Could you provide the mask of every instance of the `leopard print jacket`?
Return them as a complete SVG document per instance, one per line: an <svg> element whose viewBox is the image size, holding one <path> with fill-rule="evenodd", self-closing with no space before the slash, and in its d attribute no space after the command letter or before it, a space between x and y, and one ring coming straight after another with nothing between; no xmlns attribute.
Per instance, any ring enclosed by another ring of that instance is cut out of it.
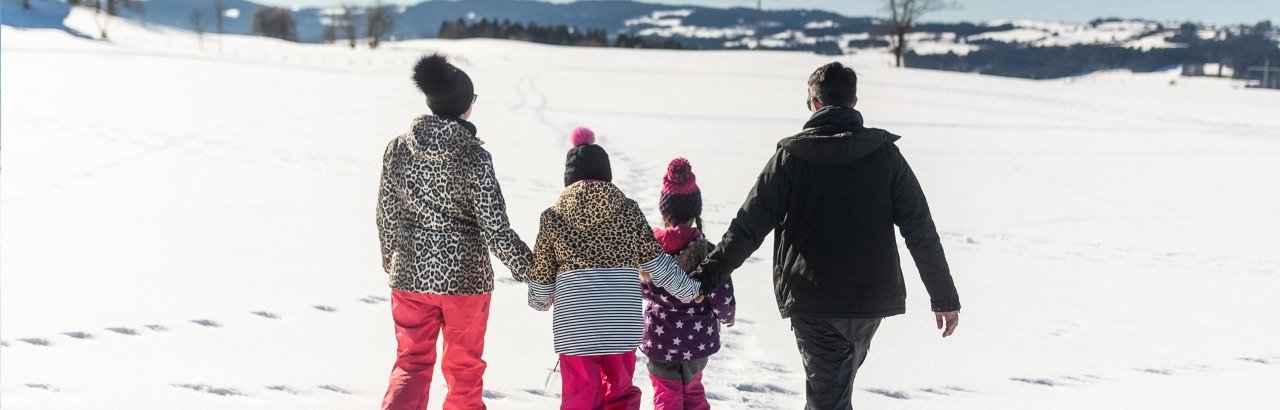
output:
<svg viewBox="0 0 1280 410"><path fill-rule="evenodd" d="M525 281L532 262L532 255L528 247L510 226L502 193L493 168L491 156L476 137L474 126L465 121L428 115L414 119L410 131L392 140L385 150L377 210L377 225L380 237L383 268L390 276L391 289L425 293L455 295L472 295L493 292L494 276L488 252L492 251L510 270L516 280Z"/></svg>
<svg viewBox="0 0 1280 410"><path fill-rule="evenodd" d="M593 268L637 267L664 253L637 203L627 197L613 184L606 182L584 181L567 187L554 205L542 213L539 232L535 245L535 260L529 276L532 284L553 284L558 273Z"/></svg>

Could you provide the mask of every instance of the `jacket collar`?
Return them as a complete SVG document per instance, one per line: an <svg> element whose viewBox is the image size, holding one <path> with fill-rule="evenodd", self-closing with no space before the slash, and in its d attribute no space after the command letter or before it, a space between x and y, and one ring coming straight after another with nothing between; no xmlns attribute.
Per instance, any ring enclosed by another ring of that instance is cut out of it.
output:
<svg viewBox="0 0 1280 410"><path fill-rule="evenodd" d="M851 107L843 106L827 106L815 112L805 124L803 134L827 136L850 132L863 128L863 118L860 112Z"/></svg>

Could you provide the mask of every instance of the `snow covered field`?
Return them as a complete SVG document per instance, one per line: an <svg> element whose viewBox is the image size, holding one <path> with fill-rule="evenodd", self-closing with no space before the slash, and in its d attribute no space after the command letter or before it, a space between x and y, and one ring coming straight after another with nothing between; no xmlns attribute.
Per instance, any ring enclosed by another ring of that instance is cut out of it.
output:
<svg viewBox="0 0 1280 410"><path fill-rule="evenodd" d="M580 123L594 128L611 155L618 184L656 219L660 176L671 157L690 157L703 189L710 231L721 233L778 139L797 131L808 115L801 105L809 72L833 58L789 52L694 52L569 48L486 40L393 42L378 52L232 36L198 49L194 34L112 22L112 44L49 29L0 28L0 136L0 342L0 407L15 409L304 409L372 408L380 401L395 350L384 275L380 270L373 214L380 159L385 144L427 108L408 78L412 60L425 50L449 51L476 81L479 101L474 119L495 160L517 230L531 243L540 211L559 193L568 131ZM1275 307L1280 284L1280 183L1280 92L1236 89L1228 82L1115 81L1035 81L885 67L885 55L865 53L839 58L861 70L860 105L869 125L893 130L930 196L965 308L955 337L940 339L914 269L908 262L909 313L884 322L856 384L855 401L867 408L1023 409L1028 408L1273 408L1280 397L1280 314ZM704 377L718 408L801 408L804 378L788 325L775 311L767 245L738 273L740 318ZM525 307L525 288L500 269L488 342L486 392L491 409L554 408L559 390L551 345L550 316ZM88 35L96 31L91 15L72 12L65 25ZM438 409L445 386L438 376L431 406ZM637 381L651 393L642 369Z"/></svg>

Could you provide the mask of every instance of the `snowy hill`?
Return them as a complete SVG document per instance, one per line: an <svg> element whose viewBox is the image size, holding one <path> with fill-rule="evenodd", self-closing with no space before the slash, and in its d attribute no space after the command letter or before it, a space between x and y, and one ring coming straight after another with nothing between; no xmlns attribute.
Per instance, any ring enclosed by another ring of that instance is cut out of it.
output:
<svg viewBox="0 0 1280 410"><path fill-rule="evenodd" d="M394 42L377 51L232 35L206 38L203 50L191 32L112 20L112 43L92 40L55 28L13 28L8 0L0 30L0 136L0 358L0 407L16 409L344 409L373 407L381 399L395 350L384 275L380 270L372 212L384 145L426 107L409 80L409 66L426 49L453 53L476 82L479 100L474 120L495 161L517 231L532 241L539 214L558 194L568 131L578 124L592 126L610 153L619 186L656 220L661 171L674 156L690 157L702 188L710 231L722 232L779 138L794 133L808 116L800 105L809 72L834 58L796 52L668 51L556 47L496 40ZM938 337L923 289L907 262L908 314L885 321L856 385L855 402L877 409L1271 408L1280 398L1280 333L1273 301L1280 277L1273 233L1280 228L1280 122L1278 93L1234 88L1227 80L1170 83L1121 72L1069 81L1037 81L886 67L887 55L875 51L836 57L861 71L860 106L870 125L894 131L929 195L965 306L961 326L953 338ZM800 408L803 398L803 373L787 323L778 317L772 295L769 250L763 249L736 274L740 318L704 376L716 408ZM486 396L491 409L552 409L559 393L548 315L525 306L525 286L503 278L497 284L487 350ZM80 33L95 33L93 15L72 9L63 24ZM444 382L437 376L431 408L439 408Z"/></svg>

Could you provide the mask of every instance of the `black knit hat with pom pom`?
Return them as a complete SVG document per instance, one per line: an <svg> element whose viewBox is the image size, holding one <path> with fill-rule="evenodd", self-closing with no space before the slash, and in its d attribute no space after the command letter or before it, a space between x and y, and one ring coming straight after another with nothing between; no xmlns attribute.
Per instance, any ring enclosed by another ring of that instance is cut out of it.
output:
<svg viewBox="0 0 1280 410"><path fill-rule="evenodd" d="M612 178L610 161L607 152L601 147L595 144L595 133L586 127L578 127L571 133L571 143L572 147L568 152L566 159L564 181L566 187L583 180L593 180L611 182Z"/></svg>
<svg viewBox="0 0 1280 410"><path fill-rule="evenodd" d="M413 79L417 86L427 97L427 104L435 115L456 118L467 112L470 108L475 98L473 83L466 73L448 62L447 56L441 53L432 53L419 59L414 68Z"/></svg>

